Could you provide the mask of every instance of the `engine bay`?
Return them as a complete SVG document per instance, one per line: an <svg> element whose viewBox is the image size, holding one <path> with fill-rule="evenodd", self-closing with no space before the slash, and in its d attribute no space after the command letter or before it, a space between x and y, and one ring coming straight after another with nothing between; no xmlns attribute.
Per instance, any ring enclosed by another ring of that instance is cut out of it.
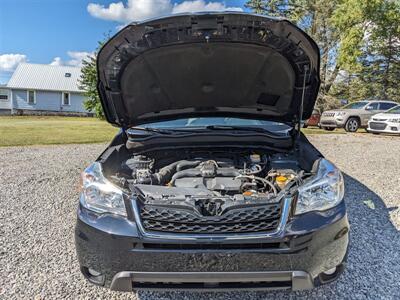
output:
<svg viewBox="0 0 400 300"><path fill-rule="evenodd" d="M130 189L138 195L142 204L180 207L190 207L202 216L220 216L229 209L275 203L279 201L283 192L301 181L305 174L294 155L285 153L270 153L258 151L233 150L223 151L184 151L164 153L156 152L151 152L143 154L135 154L122 162L117 176L126 180Z"/></svg>

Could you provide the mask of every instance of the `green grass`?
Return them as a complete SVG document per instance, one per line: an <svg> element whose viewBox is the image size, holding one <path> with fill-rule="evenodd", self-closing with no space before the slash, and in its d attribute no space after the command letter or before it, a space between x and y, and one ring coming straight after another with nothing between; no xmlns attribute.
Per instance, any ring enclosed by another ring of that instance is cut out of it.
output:
<svg viewBox="0 0 400 300"><path fill-rule="evenodd" d="M76 117L22 116L0 116L0 146L14 146L35 145L92 143L109 142L117 132L118 129L110 125L105 121L101 121L95 118ZM327 131L316 128L307 128L302 130L306 135L315 134L320 134L343 133L343 130Z"/></svg>
<svg viewBox="0 0 400 300"><path fill-rule="evenodd" d="M98 120L96 118L76 117L59 117L37 116L0 116L0 146L44 145L51 144L97 143L104 142L109 142L116 133L118 129L108 124L107 122Z"/></svg>

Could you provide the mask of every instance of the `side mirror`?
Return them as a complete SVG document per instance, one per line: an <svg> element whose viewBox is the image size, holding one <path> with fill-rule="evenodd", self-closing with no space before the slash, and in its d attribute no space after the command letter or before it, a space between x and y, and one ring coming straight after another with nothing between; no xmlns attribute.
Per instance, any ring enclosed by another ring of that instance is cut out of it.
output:
<svg viewBox="0 0 400 300"><path fill-rule="evenodd" d="M365 110L373 110L373 107L371 105L367 105L369 106L366 106Z"/></svg>

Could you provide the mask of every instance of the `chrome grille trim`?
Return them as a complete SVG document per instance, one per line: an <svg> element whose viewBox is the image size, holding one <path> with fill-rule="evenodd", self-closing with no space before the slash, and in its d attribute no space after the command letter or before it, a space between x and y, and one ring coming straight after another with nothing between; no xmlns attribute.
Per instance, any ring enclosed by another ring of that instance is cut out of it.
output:
<svg viewBox="0 0 400 300"><path fill-rule="evenodd" d="M276 228L278 224L278 220L267 221L247 222L244 224L224 224L226 223L218 224L187 224L183 223L177 224L169 222L162 222L151 220L145 220L141 222L145 228L150 229L155 231L159 231L177 233L225 233L232 233L253 232L268 231L272 230Z"/></svg>
<svg viewBox="0 0 400 300"><path fill-rule="evenodd" d="M162 239L180 241L184 240L187 241L202 241L200 240L217 241L246 240L246 241L254 239L254 240L262 238L277 238L282 237L287 222L289 217L292 200L292 197L282 197L279 201L283 201L282 206L282 211L278 226L274 231L253 233L238 233L216 234L194 234L178 233L156 232L149 232L145 230L141 221L136 197L134 196L130 198L136 225L140 233L144 238L157 240Z"/></svg>
<svg viewBox="0 0 400 300"><path fill-rule="evenodd" d="M180 210L173 210L163 207L143 205L141 208L141 219L149 219L159 221L178 223L195 223L199 224L206 223L210 224L227 223L233 223L257 221L261 219L272 219L280 216L280 203L271 203L273 204L246 208L242 208L238 214L237 212L238 208L227 212L221 216L215 217L202 217L192 212Z"/></svg>

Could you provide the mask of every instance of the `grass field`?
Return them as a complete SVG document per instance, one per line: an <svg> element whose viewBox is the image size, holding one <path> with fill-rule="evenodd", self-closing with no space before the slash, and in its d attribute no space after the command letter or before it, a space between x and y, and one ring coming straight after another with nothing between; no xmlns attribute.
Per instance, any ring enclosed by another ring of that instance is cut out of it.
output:
<svg viewBox="0 0 400 300"><path fill-rule="evenodd" d="M104 142L109 142L118 130L117 128L113 127L106 122L98 120L94 118L76 117L18 116L0 116L0 146L40 145L53 144L93 143Z"/></svg>
<svg viewBox="0 0 400 300"><path fill-rule="evenodd" d="M116 133L118 129L109 125L106 121L101 121L95 118L75 117L21 116L0 116L0 146L44 145L51 144L98 143L103 142L109 142ZM338 131L329 132L315 128L302 129L307 134L338 133Z"/></svg>

